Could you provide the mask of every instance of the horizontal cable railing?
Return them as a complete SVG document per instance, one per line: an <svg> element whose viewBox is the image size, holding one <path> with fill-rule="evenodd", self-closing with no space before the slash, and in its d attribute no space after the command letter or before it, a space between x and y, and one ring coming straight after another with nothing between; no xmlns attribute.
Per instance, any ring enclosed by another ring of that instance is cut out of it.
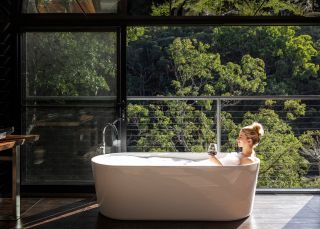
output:
<svg viewBox="0 0 320 229"><path fill-rule="evenodd" d="M264 96L230 97L210 96L180 97L174 96L136 97L128 97L127 142L128 151L142 151L157 152L161 151L176 152L204 152L210 142L217 142L222 152L231 152L236 151L237 147L235 140L241 127L248 125L255 121L261 122L265 126L266 133L260 144L256 149L257 156L262 160L260 171L259 188L320 188L320 96L314 96ZM319 142L315 141L319 138Z"/></svg>

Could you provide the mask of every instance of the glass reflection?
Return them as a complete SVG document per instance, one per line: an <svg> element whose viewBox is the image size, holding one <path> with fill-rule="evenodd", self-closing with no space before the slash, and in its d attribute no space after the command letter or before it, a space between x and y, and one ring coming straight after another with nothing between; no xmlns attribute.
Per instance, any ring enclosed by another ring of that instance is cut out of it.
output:
<svg viewBox="0 0 320 229"><path fill-rule="evenodd" d="M25 69L25 76L23 84L25 85L25 108L23 116L24 130L26 134L39 134L41 139L33 145L26 147L26 152L22 155L24 163L22 166L23 172L22 182L26 184L69 184L92 183L92 178L90 158L102 153L102 130L106 123L115 121L116 81L116 70L117 66L116 55L116 32L28 32L26 36Z"/></svg>
<svg viewBox="0 0 320 229"><path fill-rule="evenodd" d="M249 0L245 1L241 0L219 0L215 1L209 0L155 0L151 1L147 0L139 0L135 1L129 1L128 6L130 15L140 15L163 16L319 16L319 1L303 1L281 0Z"/></svg>
<svg viewBox="0 0 320 229"><path fill-rule="evenodd" d="M25 11L27 13L111 13L115 14L118 10L118 2L121 0L28 0L26 4Z"/></svg>

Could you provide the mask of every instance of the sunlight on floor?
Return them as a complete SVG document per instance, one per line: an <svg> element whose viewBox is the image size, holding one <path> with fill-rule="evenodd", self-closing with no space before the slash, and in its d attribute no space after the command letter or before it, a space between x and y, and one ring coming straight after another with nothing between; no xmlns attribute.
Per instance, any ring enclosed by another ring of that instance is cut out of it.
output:
<svg viewBox="0 0 320 229"><path fill-rule="evenodd" d="M92 204L92 205L69 212L65 213L58 213L51 215L48 216L43 219L38 219L35 223L29 222L31 223L27 223L31 225L26 225L23 227L27 229L32 228L49 223L55 221L60 220L64 218L69 217L76 214L94 209L98 207L98 204Z"/></svg>

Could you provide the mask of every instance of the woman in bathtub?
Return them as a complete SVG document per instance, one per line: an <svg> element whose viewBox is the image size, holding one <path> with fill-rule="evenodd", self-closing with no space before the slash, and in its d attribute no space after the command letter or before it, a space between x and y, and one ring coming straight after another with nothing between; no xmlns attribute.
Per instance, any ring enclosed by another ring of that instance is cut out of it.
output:
<svg viewBox="0 0 320 229"><path fill-rule="evenodd" d="M243 148L241 152L237 154L231 154L223 158L219 159L216 158L216 152L209 152L209 160L212 164L220 166L227 165L241 165L250 164L254 162L255 160L255 155L254 148L259 144L260 140L264 133L263 126L259 123L255 122L250 125L242 128L239 133L237 140L238 147L239 147Z"/></svg>

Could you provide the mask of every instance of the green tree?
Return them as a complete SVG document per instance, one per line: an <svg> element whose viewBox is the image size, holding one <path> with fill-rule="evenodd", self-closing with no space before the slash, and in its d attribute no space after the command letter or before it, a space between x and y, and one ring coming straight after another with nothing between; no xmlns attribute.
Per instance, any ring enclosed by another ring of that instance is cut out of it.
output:
<svg viewBox="0 0 320 229"><path fill-rule="evenodd" d="M319 64L314 62L316 57L319 56L319 52L311 36L304 34L296 34L300 27L282 26L273 26L263 27L265 26L249 27L218 27L213 29L212 44L213 51L221 54L221 59L228 61L237 61L243 56L249 53L254 57L262 59L265 63L265 67L269 86L265 89L267 94L308 94L310 89L319 85ZM306 84L306 82L311 82L311 86Z"/></svg>
<svg viewBox="0 0 320 229"><path fill-rule="evenodd" d="M213 123L212 119L207 117L204 112L196 109L195 102L192 103L183 101L164 101L164 102L145 105L129 104L128 109L128 117L131 129L134 129L129 137L131 148L135 151L160 152L164 151L171 152L181 151L184 152L203 152L207 147L208 142L213 142L215 139L215 134L212 129ZM139 138L135 138L134 136L139 136Z"/></svg>
<svg viewBox="0 0 320 229"><path fill-rule="evenodd" d="M301 100L288 100L284 102L284 108L287 112L286 116L288 120L293 120L297 119L297 117L303 116L305 115L306 105L307 104L301 103Z"/></svg>
<svg viewBox="0 0 320 229"><path fill-rule="evenodd" d="M162 0L158 1L153 1L152 10L152 15L157 16L167 16L171 15L180 16L187 15L185 16L204 15L230 15L253 16L272 16L279 15L283 16L294 15L311 15L315 10L311 4L305 1L277 0L249 0L245 1L241 0L219 0L215 1L207 0Z"/></svg>
<svg viewBox="0 0 320 229"><path fill-rule="evenodd" d="M308 130L299 137L300 142L303 144L302 149L302 154L312 163L317 165L318 166L317 170L320 177L320 130Z"/></svg>
<svg viewBox="0 0 320 229"><path fill-rule="evenodd" d="M180 16L187 15L185 16L196 15L219 15L223 14L226 10L225 5L228 0L218 0L214 1L210 0L168 0L164 1L154 1L152 7L152 16Z"/></svg>
<svg viewBox="0 0 320 229"><path fill-rule="evenodd" d="M172 81L176 90L175 89L175 94L184 96L189 95L244 95L258 93L262 93L264 90L266 75L264 71L264 63L262 60L253 58L249 55L244 55L241 60L240 64L230 62L225 65L221 65L220 55L209 51L210 46L194 39L193 40L176 38L169 47L169 53L171 54L175 71L176 80Z"/></svg>
<svg viewBox="0 0 320 229"><path fill-rule="evenodd" d="M318 92L320 87L319 68L319 52L315 40L309 35L301 33L304 31L300 27L284 26L265 26L249 27L245 26L229 27L223 26L217 27L146 27L144 35L138 40L130 43L128 50L128 68L129 80L136 76L141 76L144 81L142 84L144 88L153 88L154 94L167 94L175 88L170 87L171 81L175 79L177 75L170 54L169 47L177 37L184 39L196 40L197 44L193 44L197 49L200 43L205 47L205 51L198 50L198 52L219 56L221 64L225 65L229 62L239 65L244 57L248 55L252 57L250 62L255 62L254 66L258 69L264 68L267 80L263 92L258 90L255 94L278 94L282 95L295 94L314 94ZM136 80L131 83L137 83L133 90L140 88ZM130 90L131 95L139 93ZM148 82L152 82L153 87L149 87ZM135 65L140 66L144 68L136 68ZM230 65L226 70L234 67Z"/></svg>
<svg viewBox="0 0 320 229"><path fill-rule="evenodd" d="M292 1L278 0L252 0L246 1L236 0L232 2L234 2L234 6L239 13L241 15L250 16L271 15L280 15L284 14L284 16L291 15L303 15L304 11L302 5L296 3L292 3Z"/></svg>
<svg viewBox="0 0 320 229"><path fill-rule="evenodd" d="M28 60L27 64L28 74L27 81L28 95L45 96L80 96L113 95L116 93L110 88L115 88L116 58L115 52L116 48L116 37L115 33L69 33L71 32L57 33L28 33L27 40Z"/></svg>
<svg viewBox="0 0 320 229"><path fill-rule="evenodd" d="M127 44L132 41L136 41L137 40L142 36L143 36L145 31L144 27L127 27Z"/></svg>
<svg viewBox="0 0 320 229"><path fill-rule="evenodd" d="M308 130L299 137L299 139L302 144L302 148L301 152L304 157L309 161L310 161L310 167L309 171L310 175L306 177L302 180L303 184L303 187L310 188L320 187L320 131L318 130Z"/></svg>

